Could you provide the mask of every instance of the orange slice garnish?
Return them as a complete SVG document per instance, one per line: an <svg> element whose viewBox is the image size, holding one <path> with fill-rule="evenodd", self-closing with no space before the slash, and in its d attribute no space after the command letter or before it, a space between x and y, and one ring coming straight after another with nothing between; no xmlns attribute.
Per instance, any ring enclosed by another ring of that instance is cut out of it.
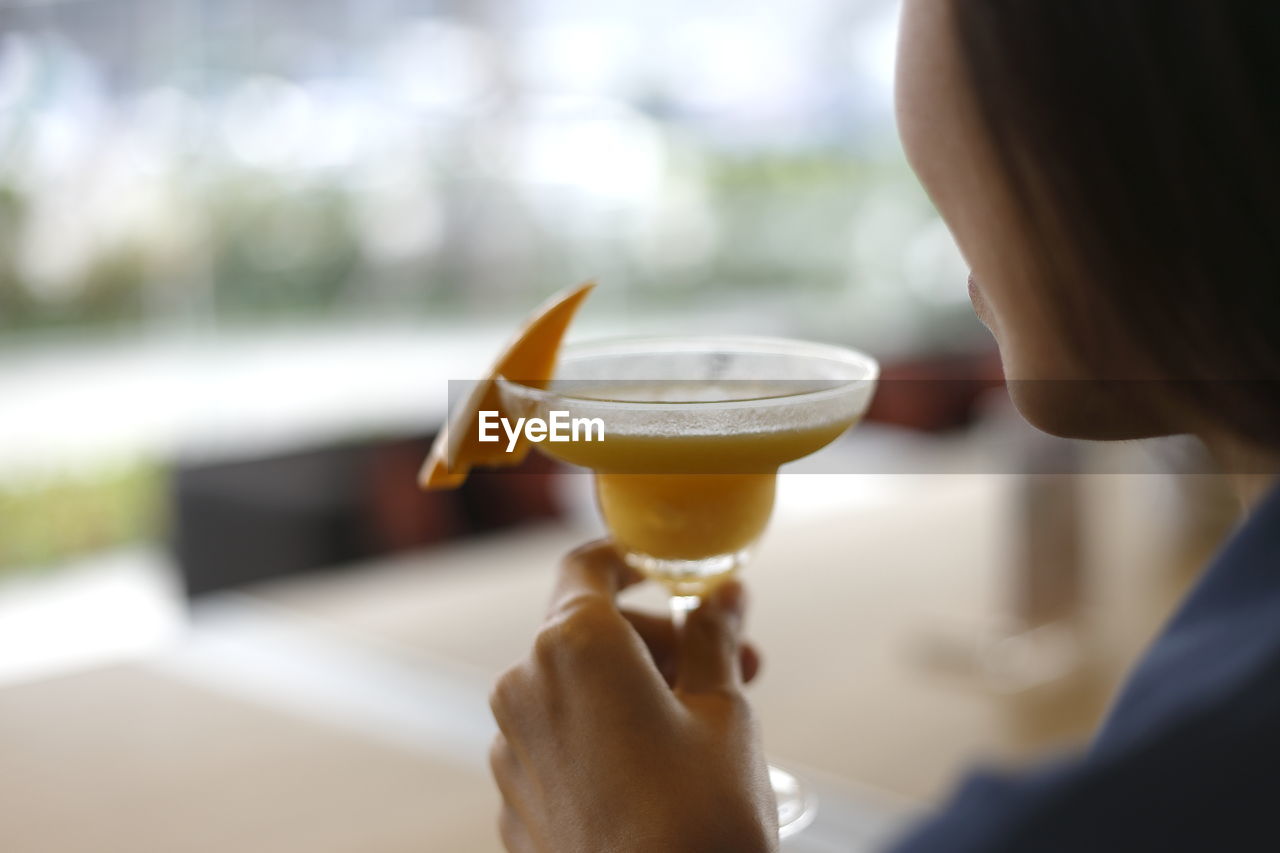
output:
<svg viewBox="0 0 1280 853"><path fill-rule="evenodd" d="M480 443L478 415L481 410L502 412L495 377L503 375L534 386L551 379L561 341L579 306L596 284L592 280L553 297L530 317L484 378L478 382L465 402L453 413L445 427L437 437L418 475L419 486L424 489L454 488L462 484L473 466L509 467L519 464L529 452L529 443L523 440L512 452L506 452L504 443Z"/></svg>

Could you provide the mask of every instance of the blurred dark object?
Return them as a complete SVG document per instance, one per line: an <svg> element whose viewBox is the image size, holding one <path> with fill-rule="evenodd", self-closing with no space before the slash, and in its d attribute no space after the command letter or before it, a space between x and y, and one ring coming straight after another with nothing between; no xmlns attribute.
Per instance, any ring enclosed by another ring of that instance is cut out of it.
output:
<svg viewBox="0 0 1280 853"><path fill-rule="evenodd" d="M343 446L233 462L177 465L173 483L173 549L190 597L270 578L333 567L371 557L413 549L471 534L503 528L561 515L551 484L556 464L534 453L516 470L474 473L459 490L421 493L416 484L416 472L431 443L430 436Z"/></svg>
<svg viewBox="0 0 1280 853"><path fill-rule="evenodd" d="M987 392L1004 384L998 352L985 350L979 352L939 355L905 361L885 363L871 407L866 416L867 420L931 432L940 432L969 425L977 416L980 402Z"/></svg>

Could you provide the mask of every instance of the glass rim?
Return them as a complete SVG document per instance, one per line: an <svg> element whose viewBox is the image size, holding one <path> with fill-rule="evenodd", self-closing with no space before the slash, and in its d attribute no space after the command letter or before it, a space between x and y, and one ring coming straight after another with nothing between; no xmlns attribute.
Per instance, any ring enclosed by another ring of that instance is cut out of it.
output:
<svg viewBox="0 0 1280 853"><path fill-rule="evenodd" d="M501 374L496 378L499 384L513 393L544 404L559 400L585 404L604 409L643 411L676 410L720 410L813 403L843 396L858 388L873 384L879 379L879 362L870 355L845 346L778 337L726 335L682 335L678 336L632 336L595 339L562 346L556 363L614 355L663 353L740 352L751 354L805 356L854 366L865 374L849 380L832 380L835 384L829 387L775 396L724 400L680 401L645 400L628 401L606 400L535 387Z"/></svg>

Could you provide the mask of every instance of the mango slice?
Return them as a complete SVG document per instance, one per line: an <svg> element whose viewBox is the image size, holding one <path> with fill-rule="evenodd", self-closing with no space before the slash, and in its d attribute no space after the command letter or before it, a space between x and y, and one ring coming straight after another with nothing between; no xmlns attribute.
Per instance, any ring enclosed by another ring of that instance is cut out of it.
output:
<svg viewBox="0 0 1280 853"><path fill-rule="evenodd" d="M529 442L523 441L511 452L506 452L506 442L482 443L478 440L478 413L482 410L502 410L495 380L499 374L536 386L551 380L562 338L582 302L595 286L594 280L554 295L528 319L485 377L477 383L466 401L453 413L445 427L437 437L419 472L418 483L423 490L456 488L462 484L473 466L509 467L519 464L529 452Z"/></svg>

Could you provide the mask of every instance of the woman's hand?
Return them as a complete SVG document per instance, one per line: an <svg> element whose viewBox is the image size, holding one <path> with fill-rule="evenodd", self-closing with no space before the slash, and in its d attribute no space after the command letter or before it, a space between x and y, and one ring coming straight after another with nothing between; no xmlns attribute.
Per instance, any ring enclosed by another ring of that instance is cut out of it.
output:
<svg viewBox="0 0 1280 853"><path fill-rule="evenodd" d="M600 541L576 550L564 560L549 614L528 657L507 671L494 686L491 705L500 730L491 750L491 765L505 802L499 828L508 851L560 853L628 853L632 851L680 851L753 853L777 848L776 808L751 710L741 691L744 677L759 668L755 653L739 647L743 597L739 584L728 582L691 614L677 637L669 621L620 611L614 596L640 577L621 562L610 544Z"/></svg>

